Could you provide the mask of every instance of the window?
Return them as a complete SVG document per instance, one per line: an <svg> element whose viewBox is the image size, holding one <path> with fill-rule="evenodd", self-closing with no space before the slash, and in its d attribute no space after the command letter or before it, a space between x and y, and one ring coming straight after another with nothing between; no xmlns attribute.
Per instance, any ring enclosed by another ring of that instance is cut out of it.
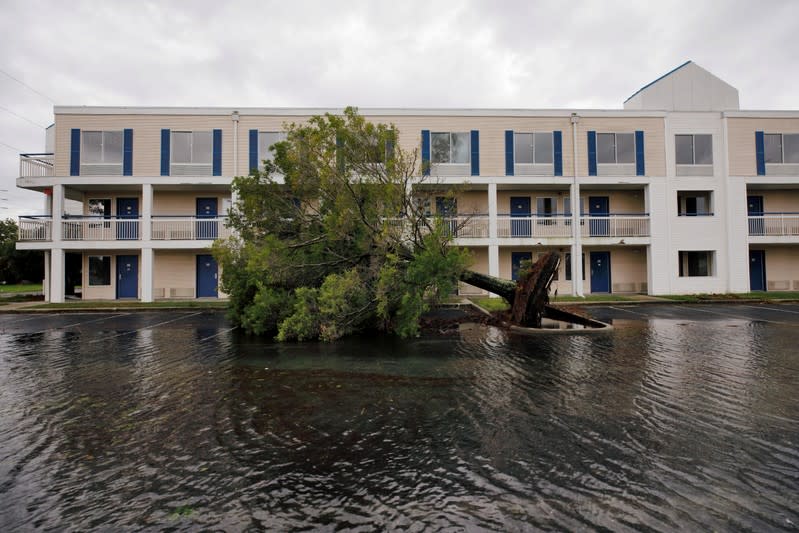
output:
<svg viewBox="0 0 799 533"><path fill-rule="evenodd" d="M679 277L708 277L714 275L714 256L715 252L711 251L679 251Z"/></svg>
<svg viewBox="0 0 799 533"><path fill-rule="evenodd" d="M764 134L765 163L786 164L799 164L799 134Z"/></svg>
<svg viewBox="0 0 799 533"><path fill-rule="evenodd" d="M678 191L677 195L678 203L678 216L713 216L712 199L712 191Z"/></svg>
<svg viewBox="0 0 799 533"><path fill-rule="evenodd" d="M274 154L270 149L271 146L286 139L286 134L283 132L258 132L258 168L263 170L263 161L265 160L274 161Z"/></svg>
<svg viewBox="0 0 799 533"><path fill-rule="evenodd" d="M571 253L566 252L565 255L565 277L566 281L571 281L572 279ZM582 263L583 267L581 271L582 273L582 280L585 281L585 271L586 273L585 264L585 255L583 252L582 257Z"/></svg>
<svg viewBox="0 0 799 533"><path fill-rule="evenodd" d="M123 156L123 131L82 131L81 160L81 164L122 164Z"/></svg>
<svg viewBox="0 0 799 533"><path fill-rule="evenodd" d="M514 155L516 164L553 164L553 142L552 133L514 133Z"/></svg>
<svg viewBox="0 0 799 533"><path fill-rule="evenodd" d="M635 135L632 133L597 133L597 164L633 164L636 162L635 157Z"/></svg>
<svg viewBox="0 0 799 533"><path fill-rule="evenodd" d="M713 161L712 152L712 135L708 134L685 134L685 135L675 135L675 142L676 164L681 165L712 165Z"/></svg>
<svg viewBox="0 0 799 533"><path fill-rule="evenodd" d="M107 286L111 284L111 256L89 256L89 286Z"/></svg>
<svg viewBox="0 0 799 533"><path fill-rule="evenodd" d="M171 143L171 163L183 165L191 164L196 165L212 165L212 132L208 131L198 132L173 131Z"/></svg>
<svg viewBox="0 0 799 533"><path fill-rule="evenodd" d="M111 218L111 199L88 199L88 215L96 217Z"/></svg>
<svg viewBox="0 0 799 533"><path fill-rule="evenodd" d="M449 163L460 164L470 164L470 132L448 132L444 133L434 132L431 135L431 163L436 164L445 164Z"/></svg>

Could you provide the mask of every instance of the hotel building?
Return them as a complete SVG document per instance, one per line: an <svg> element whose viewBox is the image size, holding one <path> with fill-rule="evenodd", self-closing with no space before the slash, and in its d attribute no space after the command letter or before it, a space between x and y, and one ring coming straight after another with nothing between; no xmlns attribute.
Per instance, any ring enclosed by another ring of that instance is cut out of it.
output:
<svg viewBox="0 0 799 533"><path fill-rule="evenodd" d="M617 110L548 109L360 109L368 121L394 123L400 131L399 144L405 150L417 150L431 176L418 185L419 193L430 197L430 209L452 219L456 243L472 250L475 270L511 280L521 261L554 249L563 259L555 286L559 294L628 293L657 294L799 290L799 111L740 111L737 90L690 61L637 91ZM224 297L217 288L218 268L208 249L215 238L229 235L225 216L231 204L231 182L269 156L268 146L280 139L283 125L337 109L54 107L55 123L48 129L45 153L21 155L18 187L43 193L45 212L20 217L18 248L45 251L45 299L58 303L80 286L83 299L157 299ZM449 184L458 185L455 201L435 194ZM462 284L462 294L481 293L479 289Z"/></svg>

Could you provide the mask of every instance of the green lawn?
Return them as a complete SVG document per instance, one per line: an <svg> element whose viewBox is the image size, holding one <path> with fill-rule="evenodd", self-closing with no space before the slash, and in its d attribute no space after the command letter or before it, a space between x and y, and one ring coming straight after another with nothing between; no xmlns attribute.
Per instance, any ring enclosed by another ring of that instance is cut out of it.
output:
<svg viewBox="0 0 799 533"><path fill-rule="evenodd" d="M505 300L501 298L477 297L470 297L469 300L476 304L480 307L486 310L491 312L496 311L501 311L508 310L509 306Z"/></svg>
<svg viewBox="0 0 799 533"><path fill-rule="evenodd" d="M10 284L8 285L0 285L0 293L8 293L31 292L42 292L42 284Z"/></svg>
<svg viewBox="0 0 799 533"><path fill-rule="evenodd" d="M208 301L186 300L174 301L162 301L146 303L135 301L79 301L59 303L48 303L29 307L28 309L34 310L39 309L98 309L121 308L144 309L179 308L194 309L225 309L227 306L227 301L222 300Z"/></svg>
<svg viewBox="0 0 799 533"><path fill-rule="evenodd" d="M564 302L585 302L610 301L615 302L636 301L636 298L628 296L609 294L595 294L593 295L587 295L584 297L580 297L568 295L564 295L552 297L551 300L553 303Z"/></svg>
<svg viewBox="0 0 799 533"><path fill-rule="evenodd" d="M686 302L695 302L724 300L768 300L791 299L799 299L799 292L793 291L775 291L759 292L739 293L705 294L683 295L665 295L657 297L667 300Z"/></svg>

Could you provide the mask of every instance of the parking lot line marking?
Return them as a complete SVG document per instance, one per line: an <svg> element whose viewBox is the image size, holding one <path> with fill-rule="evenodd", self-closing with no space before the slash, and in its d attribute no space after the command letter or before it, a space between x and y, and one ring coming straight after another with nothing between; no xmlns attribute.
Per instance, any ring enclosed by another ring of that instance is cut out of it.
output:
<svg viewBox="0 0 799 533"><path fill-rule="evenodd" d="M637 315L647 317L651 316L646 314L633 311L623 308L612 306L608 306L608 308L626 312Z"/></svg>
<svg viewBox="0 0 799 533"><path fill-rule="evenodd" d="M120 314L114 315L87 321L76 322L71 324L49 328L44 329L40 331L32 332L35 333L44 333L48 331L52 331L66 329L75 326L94 323L119 317L129 315L129 313L122 313Z"/></svg>
<svg viewBox="0 0 799 533"><path fill-rule="evenodd" d="M147 329L153 328L187 318L202 314L202 312L198 312L187 315L184 315L173 319L146 326L138 329L125 332L116 335L110 336L104 336L103 338L90 341L87 343L93 343L102 342L108 339L115 338L127 335L131 335L140 331Z"/></svg>
<svg viewBox="0 0 799 533"><path fill-rule="evenodd" d="M788 325L788 323L784 322L770 320L744 316L727 314L704 309L697 307L693 307L692 309L697 311L704 312L721 316L743 320L752 321L771 323L775 324Z"/></svg>
<svg viewBox="0 0 799 533"><path fill-rule="evenodd" d="M760 306L759 306L743 305L743 307L748 307L754 309L763 309L770 310L787 313L795 314L799 314L799 311L797 311L786 309L782 309Z"/></svg>
<svg viewBox="0 0 799 533"><path fill-rule="evenodd" d="M223 334L231 331L237 329L238 325L230 328L221 331L213 335L208 336L203 338L199 340L199 342L203 342Z"/></svg>

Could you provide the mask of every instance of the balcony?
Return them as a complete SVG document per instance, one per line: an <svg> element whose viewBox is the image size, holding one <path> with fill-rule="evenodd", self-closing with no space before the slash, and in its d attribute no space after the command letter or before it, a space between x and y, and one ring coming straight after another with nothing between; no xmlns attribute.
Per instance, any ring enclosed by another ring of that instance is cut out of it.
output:
<svg viewBox="0 0 799 533"><path fill-rule="evenodd" d="M597 216L593 215L585 216L581 216L581 234L583 238L602 237L618 238L633 237L650 237L650 218L648 214L624 215L608 214L610 215Z"/></svg>
<svg viewBox="0 0 799 533"><path fill-rule="evenodd" d="M151 238L155 240L210 240L229 237L231 233L227 225L227 217L223 217L169 216L153 216Z"/></svg>
<svg viewBox="0 0 799 533"><path fill-rule="evenodd" d="M748 216L748 232L749 236L781 237L784 236L799 236L799 213L770 213L757 216Z"/></svg>
<svg viewBox="0 0 799 533"><path fill-rule="evenodd" d="M497 218L497 238L569 238L572 234L571 224L572 220L570 216L521 216L499 215Z"/></svg>
<svg viewBox="0 0 799 533"><path fill-rule="evenodd" d="M19 177L27 178L30 177L51 177L55 175L54 166L54 153L31 153L29 154L20 154L20 160Z"/></svg>
<svg viewBox="0 0 799 533"><path fill-rule="evenodd" d="M60 220L61 228L61 237L63 241L140 241L143 237L142 232L144 220L136 218L91 216L66 216ZM227 226L227 217L163 216L154 216L151 220L151 239L157 241L209 241L230 236L230 230ZM48 242L52 240L52 220L50 216L21 216L19 220L19 242Z"/></svg>

